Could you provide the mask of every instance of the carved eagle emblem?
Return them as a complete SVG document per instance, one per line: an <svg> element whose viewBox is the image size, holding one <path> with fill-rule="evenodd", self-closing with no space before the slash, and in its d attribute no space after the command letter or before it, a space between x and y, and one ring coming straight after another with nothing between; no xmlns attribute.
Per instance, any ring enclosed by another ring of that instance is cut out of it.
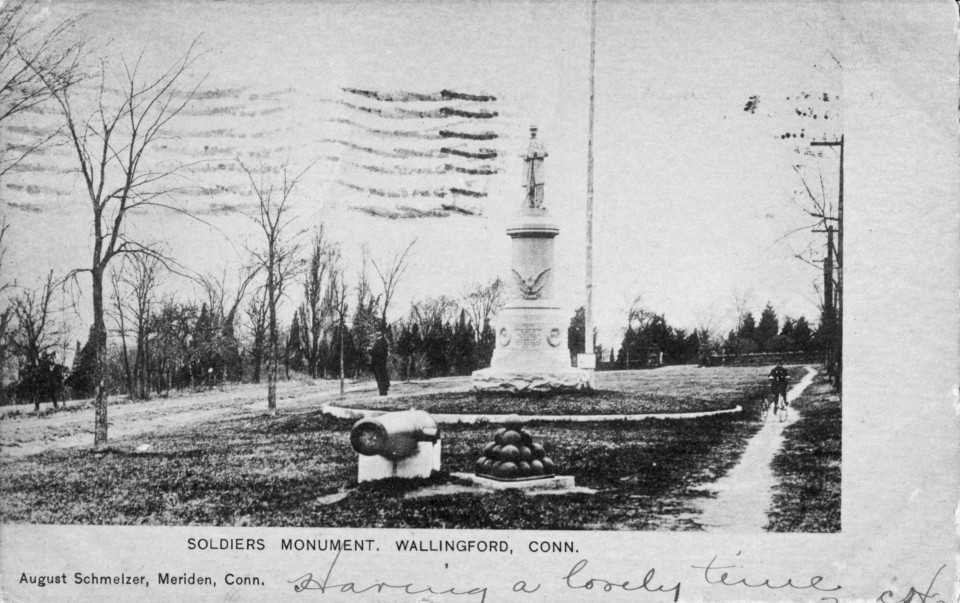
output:
<svg viewBox="0 0 960 603"><path fill-rule="evenodd" d="M547 268L534 277L525 278L514 269L512 270L519 288L521 294L523 298L529 300L538 299L542 291L546 284L546 276L551 268Z"/></svg>

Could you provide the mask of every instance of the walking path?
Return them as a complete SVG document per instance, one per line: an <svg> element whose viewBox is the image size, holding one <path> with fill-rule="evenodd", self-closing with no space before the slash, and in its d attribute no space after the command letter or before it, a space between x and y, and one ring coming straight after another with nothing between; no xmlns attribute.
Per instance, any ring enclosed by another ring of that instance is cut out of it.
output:
<svg viewBox="0 0 960 603"><path fill-rule="evenodd" d="M185 391L167 398L156 397L148 401L108 405L109 438L112 443L125 438L181 430L202 422L227 421L260 415L267 411L266 384L233 384L221 389L211 389L200 392ZM38 416L33 413L33 404L0 408L0 413L20 412L20 416L4 416L0 423L0 459L26 456L47 450L91 446L93 441L94 411L92 400L70 402L71 410L51 413ZM277 384L277 408L281 414L316 411L325 402L339 399L339 381L319 379L298 381L282 381ZM424 390L441 391L466 389L470 378L458 377L399 383L395 385L396 397L407 395L421 395ZM366 397L375 395L376 387L371 381L355 382L350 381L346 390L346 397ZM44 403L45 410L52 405Z"/></svg>
<svg viewBox="0 0 960 603"><path fill-rule="evenodd" d="M772 501L773 487L777 484L771 465L773 458L783 443L783 430L797 420L797 411L791 406L787 420L782 422L771 412L761 430L751 439L738 464L726 476L710 486L708 490L716 493L716 497L708 499L701 505L701 514L696 520L707 531L738 533L760 533L768 521L767 517ZM787 398L792 403L812 382L817 371L808 366L806 375L788 393Z"/></svg>

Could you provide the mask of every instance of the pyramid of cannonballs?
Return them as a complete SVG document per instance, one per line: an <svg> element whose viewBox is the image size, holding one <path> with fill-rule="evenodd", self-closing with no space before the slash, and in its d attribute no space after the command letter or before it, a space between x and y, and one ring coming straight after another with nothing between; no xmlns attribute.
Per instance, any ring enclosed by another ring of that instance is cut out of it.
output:
<svg viewBox="0 0 960 603"><path fill-rule="evenodd" d="M546 454L543 445L534 441L531 435L519 423L500 428L496 433L494 440L486 445L481 456L476 463L476 475L484 477L488 477L498 480L524 480L547 477L552 477L555 473L554 463Z"/></svg>

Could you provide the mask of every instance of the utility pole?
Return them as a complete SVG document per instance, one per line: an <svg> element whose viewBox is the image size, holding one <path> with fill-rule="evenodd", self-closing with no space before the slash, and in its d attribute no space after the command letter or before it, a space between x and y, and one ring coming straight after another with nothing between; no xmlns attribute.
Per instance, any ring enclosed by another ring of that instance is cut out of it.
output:
<svg viewBox="0 0 960 603"><path fill-rule="evenodd" d="M823 314L821 328L827 335L828 342L825 357L825 365L831 378L836 378L838 357L839 352L837 344L838 339L837 308L837 300L834 289L834 272L835 258L834 229L833 225L827 225L824 230L815 230L811 232L827 234L827 255L823 262Z"/></svg>
<svg viewBox="0 0 960 603"><path fill-rule="evenodd" d="M594 355L593 336L594 327L593 314L593 232L594 142L595 84L596 17L596 8L597 0L592 0L591 5L590 63L589 82L589 119L588 142L587 173L586 226L586 253L585 286L586 297L584 309L585 328L584 335L584 355ZM595 357L590 367L580 367L592 369L595 364Z"/></svg>
<svg viewBox="0 0 960 603"><path fill-rule="evenodd" d="M839 147L839 178L836 257L837 275L837 295L836 337L835 346L837 367L835 381L838 390L842 389L842 350L843 328L843 210L844 184L844 137L842 134L839 139L828 141L812 141L810 146L820 146Z"/></svg>

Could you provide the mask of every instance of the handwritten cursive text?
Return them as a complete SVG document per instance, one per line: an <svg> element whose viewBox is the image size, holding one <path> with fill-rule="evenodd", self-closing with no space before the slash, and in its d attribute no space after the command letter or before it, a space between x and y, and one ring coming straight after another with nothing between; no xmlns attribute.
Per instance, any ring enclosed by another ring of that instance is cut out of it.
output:
<svg viewBox="0 0 960 603"><path fill-rule="evenodd" d="M739 566L731 565L716 566L717 557L716 556L705 566L690 566L696 569L703 569L703 579L709 584L727 586L741 586L749 588L763 588L777 590L786 588L799 590L812 589L823 592L833 592L842 589L840 585L829 587L821 585L825 578L820 576L798 579L790 578L778 580L768 578L748 580L747 578L733 576L731 572L719 570L730 570Z"/></svg>
<svg viewBox="0 0 960 603"><path fill-rule="evenodd" d="M618 582L599 578L591 578L585 581L583 577L576 576L584 570L588 563L587 559L580 559L570 570L564 578L566 586L571 589L580 589L591 590L595 588L608 592L618 589L624 591L632 591L643 590L649 592L660 592L673 593L673 602L679 601L681 584L679 582L669 588L662 585L653 585L656 572L654 568L649 569L640 583L631 585L629 581Z"/></svg>
<svg viewBox="0 0 960 603"><path fill-rule="evenodd" d="M306 591L318 591L325 595L328 591L352 594L361 594L371 592L381 593L385 590L398 590L410 595L427 594L462 596L467 595L479 596L480 603L485 603L488 591L486 587L471 587L465 588L453 587L443 590L428 585L416 586L412 583L400 584L391 584L384 581L374 582L368 585L360 586L353 582L345 582L341 584L331 584L331 576L340 556L340 552L338 552L331 563L322 582L318 582L310 572L287 582L294 585L294 591L298 593Z"/></svg>

